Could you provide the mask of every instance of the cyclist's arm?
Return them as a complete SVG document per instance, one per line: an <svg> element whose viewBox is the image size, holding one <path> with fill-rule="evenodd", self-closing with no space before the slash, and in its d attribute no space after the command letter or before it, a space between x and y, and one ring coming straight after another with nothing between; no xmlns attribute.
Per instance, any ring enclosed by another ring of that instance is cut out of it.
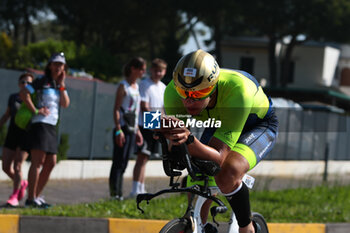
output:
<svg viewBox="0 0 350 233"><path fill-rule="evenodd" d="M210 140L209 145L206 145L202 143L196 138L195 137L194 143L189 144L188 147L189 152L192 156L205 160L209 160L213 161L217 163L221 166L226 158L227 154L231 151L230 147L220 140L214 137Z"/></svg>
<svg viewBox="0 0 350 233"><path fill-rule="evenodd" d="M117 91L116 96L113 114L116 130L120 130L121 129L120 120L120 110L123 100L124 97L126 93L125 92L123 83L122 85L121 83L118 87Z"/></svg>
<svg viewBox="0 0 350 233"><path fill-rule="evenodd" d="M214 137L209 141L209 146L202 143L196 138L195 138L193 143L188 144L188 150L191 155L200 159L214 161L220 165L222 164L231 148L220 140ZM162 133L166 138L170 140L171 145L179 145L185 143L187 139L189 134L191 133L187 128L183 127L176 128L163 128L157 131ZM168 117L174 121L179 120L172 117Z"/></svg>

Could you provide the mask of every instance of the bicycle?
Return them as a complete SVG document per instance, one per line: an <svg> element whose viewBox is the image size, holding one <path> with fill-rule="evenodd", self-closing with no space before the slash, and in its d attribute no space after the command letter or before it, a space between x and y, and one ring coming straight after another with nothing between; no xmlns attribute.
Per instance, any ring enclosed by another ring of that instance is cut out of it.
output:
<svg viewBox="0 0 350 233"><path fill-rule="evenodd" d="M214 223L219 227L219 224L215 218L218 213L225 213L228 209L220 199L215 196L221 193L215 182L214 177L220 170L219 165L211 161L207 161L191 158L185 144L174 148L170 151L168 151L168 145L166 140L161 134L159 139L162 145L163 157L163 168L167 176L171 177L169 185L172 188L162 190L153 194L149 193L139 194L136 199L137 203L137 208L143 213L145 212L140 207L140 203L143 201L147 201L147 205L151 199L166 193L189 193L190 195L187 208L185 213L182 217L171 220L163 227L159 233L202 233L203 223L202 225L200 214L201 208L207 198L219 205L211 207L210 212ZM259 233L269 233L268 228L264 218L260 213L252 212L252 220L260 226ZM238 233L238 223L232 210L227 233ZM180 183L174 182L175 177L181 176L182 172L181 171L186 169L188 173L187 187L180 187ZM243 181L251 188L254 183L254 178L245 174ZM178 156L171 156L175 154Z"/></svg>

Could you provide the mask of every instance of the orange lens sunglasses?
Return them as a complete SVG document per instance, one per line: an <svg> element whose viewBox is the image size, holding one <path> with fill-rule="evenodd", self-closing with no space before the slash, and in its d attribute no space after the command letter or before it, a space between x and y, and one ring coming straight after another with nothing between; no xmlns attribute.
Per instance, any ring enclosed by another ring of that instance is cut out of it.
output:
<svg viewBox="0 0 350 233"><path fill-rule="evenodd" d="M186 91L178 87L175 87L178 94L184 99L189 98L193 99L198 100L206 98L212 94L216 88L216 85L214 85L207 88L201 90L195 91Z"/></svg>

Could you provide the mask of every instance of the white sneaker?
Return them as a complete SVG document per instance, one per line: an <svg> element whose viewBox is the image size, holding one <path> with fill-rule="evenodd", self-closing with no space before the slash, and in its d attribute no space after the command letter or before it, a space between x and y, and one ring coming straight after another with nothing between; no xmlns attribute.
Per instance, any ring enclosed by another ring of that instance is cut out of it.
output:
<svg viewBox="0 0 350 233"><path fill-rule="evenodd" d="M147 193L146 189L145 188L145 184L143 183L141 183L141 192L139 193Z"/></svg>
<svg viewBox="0 0 350 233"><path fill-rule="evenodd" d="M40 197L35 198L35 202L37 202L41 204L43 206L47 208L47 207L51 207L51 205L46 202L44 198L44 196L40 196Z"/></svg>

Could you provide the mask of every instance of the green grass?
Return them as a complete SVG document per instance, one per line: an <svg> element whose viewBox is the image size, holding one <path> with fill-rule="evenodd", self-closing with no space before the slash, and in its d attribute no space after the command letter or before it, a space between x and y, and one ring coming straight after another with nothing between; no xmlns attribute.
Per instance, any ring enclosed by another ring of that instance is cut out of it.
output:
<svg viewBox="0 0 350 233"><path fill-rule="evenodd" d="M321 186L313 188L302 188L278 191L251 191L251 204L253 211L259 212L264 215L268 222L299 222L308 223L315 222L319 223L336 222L350 222L350 186L336 186L332 187ZM144 215L137 210L135 200L115 201L110 201L102 200L96 203L72 205L58 205L46 210L21 208L15 209L0 209L0 214L40 215L73 217L124 218L163 219L170 219L184 215L186 208L187 199L186 195L174 195L166 198L158 198L151 200L148 206L146 202L142 202L141 206L145 211ZM228 213L218 216L218 221L227 221L229 217ZM226 200L223 201L227 204Z"/></svg>

